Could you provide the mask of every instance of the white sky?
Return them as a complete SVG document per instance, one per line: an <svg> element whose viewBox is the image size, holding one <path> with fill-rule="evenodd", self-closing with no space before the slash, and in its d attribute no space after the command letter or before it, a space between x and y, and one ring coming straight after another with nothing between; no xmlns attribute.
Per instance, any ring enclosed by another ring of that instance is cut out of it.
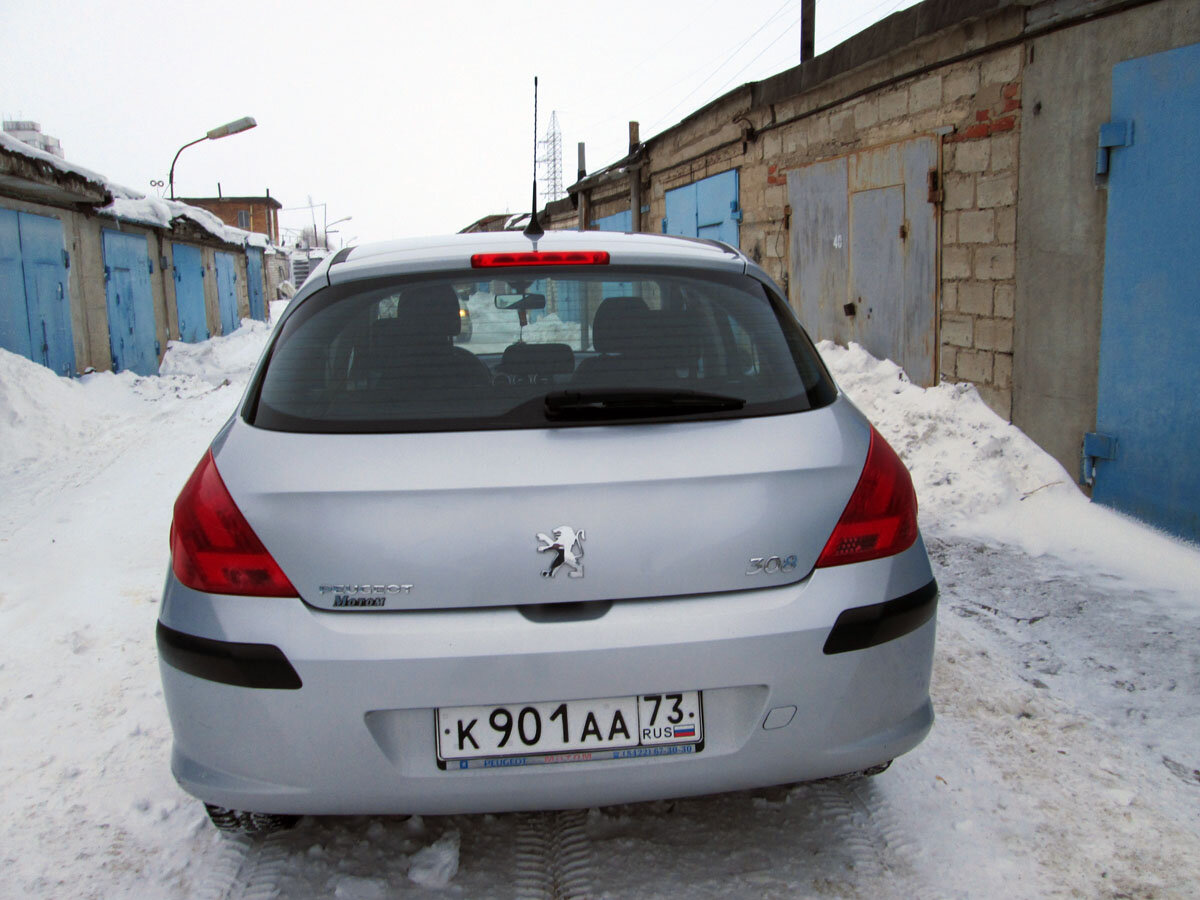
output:
<svg viewBox="0 0 1200 900"><path fill-rule="evenodd" d="M800 0L609 0L605 2L421 2L262 3L255 0L211 0L195 3L0 0L0 115L31 120L61 141L68 159L152 195L151 179L165 179L175 151L211 128L248 114L258 119L257 129L185 150L176 165L176 194L187 196L234 195L260 195L267 189L288 208L315 202L317 225L353 216L335 228L346 243L459 230L484 214L528 209L532 166L532 79L539 76L539 138L556 110L562 131L564 186L575 181L577 142L586 142L589 172L625 155L629 120L639 120L644 140L737 85L777 73L799 62ZM879 19L918 0L817 0L816 52L821 53ZM307 209L282 213L284 227L312 222Z"/></svg>

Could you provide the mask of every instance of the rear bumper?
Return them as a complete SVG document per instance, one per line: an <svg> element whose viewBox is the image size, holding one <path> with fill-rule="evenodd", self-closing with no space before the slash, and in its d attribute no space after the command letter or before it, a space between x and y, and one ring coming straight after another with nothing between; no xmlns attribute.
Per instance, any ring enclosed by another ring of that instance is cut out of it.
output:
<svg viewBox="0 0 1200 900"><path fill-rule="evenodd" d="M298 600L215 596L192 592L168 577L159 632L169 647L184 643L193 654L162 653L160 667L174 733L173 770L184 789L208 803L262 812L328 814L403 813L439 814L589 806L715 792L811 779L862 769L902 754L920 742L932 724L929 683L934 641L935 587L922 543L897 557L818 571L798 585L735 594L616 603L600 618L583 621L531 621L512 608L426 613L334 613L315 610ZM704 692L705 743L700 754L503 769L442 770L436 763L433 708L627 695L697 689ZM280 660L297 674L301 687L253 687L258 664L279 670ZM235 667L205 664L202 651L240 659ZM244 651L245 645L270 645L280 652Z"/></svg>

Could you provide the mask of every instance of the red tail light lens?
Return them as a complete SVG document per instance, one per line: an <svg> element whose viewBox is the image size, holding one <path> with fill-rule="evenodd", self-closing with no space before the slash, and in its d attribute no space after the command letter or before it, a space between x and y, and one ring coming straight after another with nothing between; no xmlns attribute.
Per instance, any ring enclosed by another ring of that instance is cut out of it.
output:
<svg viewBox="0 0 1200 900"><path fill-rule="evenodd" d="M902 461L881 435L872 427L870 445L865 465L850 500L816 564L819 568L858 562L894 555L910 547L917 538L917 501L911 478Z"/></svg>
<svg viewBox="0 0 1200 900"><path fill-rule="evenodd" d="M170 537L173 573L184 586L211 593L262 596L298 596L298 593L260 541L234 502L218 472L210 449L204 456L184 487L175 504Z"/></svg>
<svg viewBox="0 0 1200 900"><path fill-rule="evenodd" d="M608 251L538 251L533 252L495 253L474 254L471 258L472 268L478 268L526 266L587 265L607 265L610 260Z"/></svg>

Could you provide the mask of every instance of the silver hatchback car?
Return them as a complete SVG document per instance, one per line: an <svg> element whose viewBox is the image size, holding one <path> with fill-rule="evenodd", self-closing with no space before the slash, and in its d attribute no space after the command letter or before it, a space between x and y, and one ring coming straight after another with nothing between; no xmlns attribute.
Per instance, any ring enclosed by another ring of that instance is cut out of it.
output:
<svg viewBox="0 0 1200 900"><path fill-rule="evenodd" d="M164 691L174 732L172 772L223 829L265 830L302 814L431 814L573 808L742 789L879 769L923 740L934 719L929 695L937 589L918 529L912 480L896 454L836 386L781 293L764 271L731 246L705 240L593 232L550 232L535 241L516 233L462 235L344 249L311 275L280 321L237 411L216 437L174 505L170 564L157 631Z"/></svg>

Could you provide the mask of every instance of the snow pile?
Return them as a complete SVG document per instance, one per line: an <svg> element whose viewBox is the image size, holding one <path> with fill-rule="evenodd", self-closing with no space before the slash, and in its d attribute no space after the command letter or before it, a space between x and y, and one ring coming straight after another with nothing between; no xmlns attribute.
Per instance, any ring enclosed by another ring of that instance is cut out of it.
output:
<svg viewBox="0 0 1200 900"><path fill-rule="evenodd" d="M176 375L193 377L214 385L224 384L246 379L261 353L272 326L266 323L251 319L243 319L238 330L228 336L218 336L200 343L170 341L159 370L161 376ZM273 306L280 303L274 300Z"/></svg>
<svg viewBox="0 0 1200 900"><path fill-rule="evenodd" d="M520 340L539 343L562 342L578 348L580 337L580 323L564 322L555 314L543 314L539 311L532 311L526 315L531 319L537 315L538 319L522 329L517 311L500 309L495 306L495 297L491 292L480 291L470 295L467 302L473 330L471 340L462 344L475 353L501 352L508 346Z"/></svg>
<svg viewBox="0 0 1200 900"><path fill-rule="evenodd" d="M562 321L557 314L549 314L542 317L525 329L524 337L532 342L545 343L557 342L566 343L574 347L579 345L581 328L579 323Z"/></svg>
<svg viewBox="0 0 1200 900"><path fill-rule="evenodd" d="M433 888L446 887L457 873L459 864L460 834L456 829L444 834L433 843L417 852L412 859L408 874L409 879L422 887Z"/></svg>
<svg viewBox="0 0 1200 900"><path fill-rule="evenodd" d="M0 349L0 458L6 466L17 465L40 454L47 445L70 442L76 443L84 436L79 423L89 414L88 406L77 384L6 350ZM47 405L60 412L50 420L43 414Z"/></svg>
<svg viewBox="0 0 1200 900"><path fill-rule="evenodd" d="M90 447L104 431L118 426L123 418L138 405L138 384L146 381L131 373L95 373L73 380L59 377L48 369L0 348L0 484L19 481L28 466L34 464L43 468L51 460L73 456Z"/></svg>
<svg viewBox="0 0 1200 900"><path fill-rule="evenodd" d="M1035 556L1050 554L1075 562L1083 571L1101 569L1133 581L1146 581L1191 595L1200 579L1200 555L1195 547L1147 527L1109 509L1092 504L1065 469L1020 430L994 414L971 385L943 383L927 390L911 383L899 365L876 359L856 343L846 348L823 340L818 347L837 382L907 463L916 484L923 530L1012 544Z"/></svg>

